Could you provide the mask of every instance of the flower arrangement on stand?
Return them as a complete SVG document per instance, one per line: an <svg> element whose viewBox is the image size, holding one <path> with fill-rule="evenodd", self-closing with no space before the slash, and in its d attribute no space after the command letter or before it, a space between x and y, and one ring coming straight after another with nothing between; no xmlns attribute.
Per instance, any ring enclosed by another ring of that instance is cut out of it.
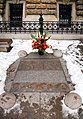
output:
<svg viewBox="0 0 83 119"><path fill-rule="evenodd" d="M49 44L48 46L46 41L51 37L47 37L49 36L45 33L47 32L43 32L41 36L40 32L36 33L38 34L31 34L32 39L33 37L32 46L33 49L38 49L38 51L39 55L43 55L44 54L46 49L50 47Z"/></svg>

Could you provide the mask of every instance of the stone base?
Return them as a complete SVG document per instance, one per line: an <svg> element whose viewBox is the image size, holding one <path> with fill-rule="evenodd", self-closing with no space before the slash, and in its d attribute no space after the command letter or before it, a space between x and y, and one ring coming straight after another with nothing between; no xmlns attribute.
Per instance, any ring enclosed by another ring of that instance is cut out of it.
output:
<svg viewBox="0 0 83 119"><path fill-rule="evenodd" d="M0 45L0 52L6 52L10 51L12 47L11 46L9 47L3 47L3 49Z"/></svg>

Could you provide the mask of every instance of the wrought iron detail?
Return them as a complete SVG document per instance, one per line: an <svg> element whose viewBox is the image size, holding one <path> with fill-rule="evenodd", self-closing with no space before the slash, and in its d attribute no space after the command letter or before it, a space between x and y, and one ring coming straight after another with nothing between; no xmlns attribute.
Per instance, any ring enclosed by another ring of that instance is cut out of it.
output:
<svg viewBox="0 0 83 119"><path fill-rule="evenodd" d="M40 26L39 30L42 35L43 33L43 18L41 13L39 20L39 24Z"/></svg>
<svg viewBox="0 0 83 119"><path fill-rule="evenodd" d="M79 21L72 21L70 27L68 26L66 22L65 21L66 26L65 24L66 27L62 27L63 21L43 21L43 30L46 31L54 33L53 32L60 33L64 34L62 33L76 33L83 34L83 22ZM12 22L6 21L0 21L0 32L3 33L10 33L8 32L12 33L11 32L15 33L22 32L26 33L29 32L37 32L40 28L41 27L39 22L37 21L24 21L22 22L22 26L18 27L20 26L13 26L15 27L11 26ZM19 24L17 20L16 24Z"/></svg>

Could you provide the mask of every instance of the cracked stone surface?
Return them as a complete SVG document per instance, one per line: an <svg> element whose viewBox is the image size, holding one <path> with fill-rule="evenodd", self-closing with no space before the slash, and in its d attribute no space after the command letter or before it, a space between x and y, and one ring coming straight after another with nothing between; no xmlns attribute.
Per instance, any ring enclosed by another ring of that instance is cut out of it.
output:
<svg viewBox="0 0 83 119"><path fill-rule="evenodd" d="M25 92L27 93L22 93L16 94L16 103L14 107L12 108L9 109L11 110L6 110L8 109L4 110L3 108L0 108L0 119L77 119L75 118L71 115L70 114L65 117L64 116L62 110L62 101L61 103L62 98L59 93L49 93L45 92L47 93L43 92L45 93L35 92L27 92L29 93ZM81 119L82 119L81 117L83 116L82 114L83 110L81 109L78 110L78 114L80 118Z"/></svg>
<svg viewBox="0 0 83 119"><path fill-rule="evenodd" d="M59 93L42 93L36 92L38 93L33 93L29 92L31 93L20 93L18 97L18 95L16 96L20 103L19 104L19 108L21 109L18 109L18 107L16 107L12 109L11 110L9 113L4 114L4 110L2 109L0 111L0 114L1 119L12 119L10 118L15 119L46 119L44 118L49 119L62 119L62 114L61 99L59 96ZM1 113L2 110L3 110L3 113ZM61 114L60 112L61 110Z"/></svg>

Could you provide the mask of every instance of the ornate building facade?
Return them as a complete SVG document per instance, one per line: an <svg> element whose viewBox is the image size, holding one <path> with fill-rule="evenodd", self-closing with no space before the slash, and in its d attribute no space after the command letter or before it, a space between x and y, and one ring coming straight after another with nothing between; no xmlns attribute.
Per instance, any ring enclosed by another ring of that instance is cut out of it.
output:
<svg viewBox="0 0 83 119"><path fill-rule="evenodd" d="M27 20L38 20L38 15L43 14L45 19L48 20L71 20L69 21L78 20L83 20L83 0L0 0L0 18L5 21L16 20L16 19L19 20L25 21L25 20L29 21Z"/></svg>
<svg viewBox="0 0 83 119"><path fill-rule="evenodd" d="M64 33L75 34L83 34L83 0L0 0L0 32L2 37L6 37L10 37L11 33L15 33L13 35L12 37L14 38L17 35L14 35L15 34L20 34L18 37L22 35L24 39L25 35L24 33L28 34L26 33L30 32L35 32L39 30L40 29L39 18L41 13L43 16L43 21L42 25L43 30L45 30L52 33L54 32L62 34ZM4 36L4 32L6 35ZM23 36L22 34L23 32ZM27 35L26 36L27 38Z"/></svg>

